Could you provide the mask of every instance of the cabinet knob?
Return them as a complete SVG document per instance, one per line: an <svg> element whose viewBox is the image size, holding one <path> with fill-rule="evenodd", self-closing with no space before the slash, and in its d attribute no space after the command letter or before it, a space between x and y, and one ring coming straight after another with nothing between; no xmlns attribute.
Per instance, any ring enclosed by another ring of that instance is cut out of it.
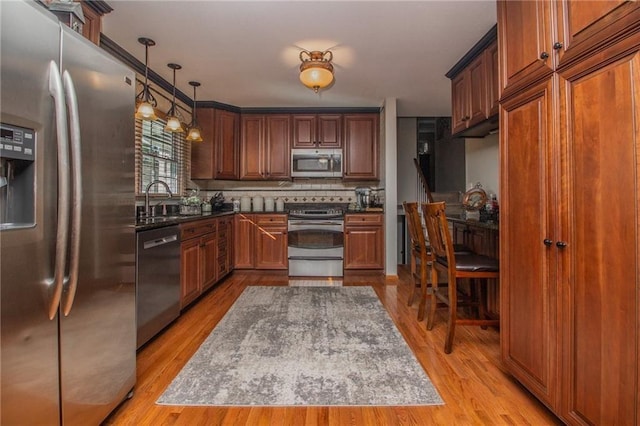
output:
<svg viewBox="0 0 640 426"><path fill-rule="evenodd" d="M563 43L559 42L555 42L553 45L553 49L556 50L558 50L562 48L563 47Z"/></svg>
<svg viewBox="0 0 640 426"><path fill-rule="evenodd" d="M567 243L563 241L558 241L556 244L557 247L559 248L563 248L567 247Z"/></svg>
<svg viewBox="0 0 640 426"><path fill-rule="evenodd" d="M553 241L549 239L544 239L543 242L545 246L550 247L553 243Z"/></svg>
<svg viewBox="0 0 640 426"><path fill-rule="evenodd" d="M543 51L540 55L540 59L545 60L550 57L548 53Z"/></svg>

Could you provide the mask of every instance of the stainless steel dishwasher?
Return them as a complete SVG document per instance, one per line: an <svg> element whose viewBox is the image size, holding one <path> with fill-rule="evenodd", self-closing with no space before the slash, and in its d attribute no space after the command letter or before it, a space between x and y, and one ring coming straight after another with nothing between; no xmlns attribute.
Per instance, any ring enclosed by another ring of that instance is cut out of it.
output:
<svg viewBox="0 0 640 426"><path fill-rule="evenodd" d="M138 349L175 319L180 315L180 235L178 226L169 226L160 228L137 232L136 269L137 340Z"/></svg>

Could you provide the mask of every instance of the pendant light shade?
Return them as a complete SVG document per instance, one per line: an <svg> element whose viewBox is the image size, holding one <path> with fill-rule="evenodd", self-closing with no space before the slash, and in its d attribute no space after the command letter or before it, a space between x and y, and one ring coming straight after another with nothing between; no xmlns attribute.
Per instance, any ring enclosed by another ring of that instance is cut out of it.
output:
<svg viewBox="0 0 640 426"><path fill-rule="evenodd" d="M150 92L148 82L148 73L149 47L154 46L155 42L148 38L141 37L137 41L145 46L145 81L141 92L136 97L136 111L135 118L137 119L153 121L157 119L155 108L157 105L157 101Z"/></svg>
<svg viewBox="0 0 640 426"><path fill-rule="evenodd" d="M200 83L195 81L190 81L189 83L193 88L193 97L192 120L189 126L188 134L185 139L192 142L202 142L201 130L197 122L196 109L196 88L200 86Z"/></svg>
<svg viewBox="0 0 640 426"><path fill-rule="evenodd" d="M179 65L174 63L169 63L167 66L173 70L173 95L171 107L167 113L167 122L164 130L168 132L175 132L184 133L184 129L182 125L182 122L180 114L176 106L175 100L176 90L176 70L183 68Z"/></svg>
<svg viewBox="0 0 640 426"><path fill-rule="evenodd" d="M300 66L300 80L304 85L318 93L319 89L325 88L332 84L334 80L332 60L333 56L331 51L320 52L320 51L310 51L301 51L299 56L302 63Z"/></svg>

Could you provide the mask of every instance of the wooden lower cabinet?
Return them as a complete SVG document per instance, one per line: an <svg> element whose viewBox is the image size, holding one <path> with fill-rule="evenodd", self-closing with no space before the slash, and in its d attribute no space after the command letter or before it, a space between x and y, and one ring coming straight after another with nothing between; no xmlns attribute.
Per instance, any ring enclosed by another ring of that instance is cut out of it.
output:
<svg viewBox="0 0 640 426"><path fill-rule="evenodd" d="M380 270L384 269L384 239L383 214L378 214L364 213L362 214L349 214L345 215L344 256L344 270Z"/></svg>
<svg viewBox="0 0 640 426"><path fill-rule="evenodd" d="M227 224L233 221L232 216L206 219L190 222L181 225L181 308L185 307L225 276L231 271L230 250L233 235L232 228ZM220 262L222 258L225 268L220 268Z"/></svg>
<svg viewBox="0 0 640 426"><path fill-rule="evenodd" d="M234 269L267 269L284 270L288 269L288 262L287 249L288 245L287 230L287 214L247 214L241 213L236 215L234 239Z"/></svg>

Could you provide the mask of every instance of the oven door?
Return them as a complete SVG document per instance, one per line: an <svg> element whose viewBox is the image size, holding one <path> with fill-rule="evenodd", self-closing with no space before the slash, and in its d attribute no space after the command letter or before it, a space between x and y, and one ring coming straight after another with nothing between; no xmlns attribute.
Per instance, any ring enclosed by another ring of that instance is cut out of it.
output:
<svg viewBox="0 0 640 426"><path fill-rule="evenodd" d="M343 222L339 220L296 220L290 219L288 229L288 242L289 276L343 276L343 261L344 245Z"/></svg>

